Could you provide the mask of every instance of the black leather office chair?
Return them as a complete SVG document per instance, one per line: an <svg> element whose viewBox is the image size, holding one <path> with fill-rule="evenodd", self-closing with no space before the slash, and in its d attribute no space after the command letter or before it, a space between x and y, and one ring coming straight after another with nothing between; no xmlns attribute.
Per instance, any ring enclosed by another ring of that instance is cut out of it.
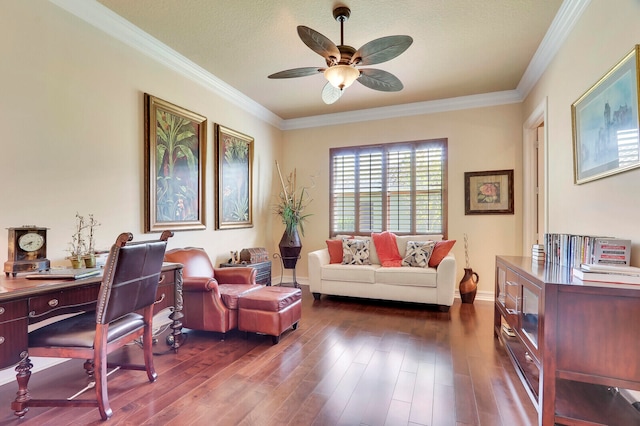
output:
<svg viewBox="0 0 640 426"><path fill-rule="evenodd" d="M158 378L153 365L152 343L152 330L153 308L167 242L172 233L165 230L159 240L126 244L132 240L132 234L124 233L119 235L109 254L105 267L95 312L89 312L56 322L29 333L29 343L28 356L88 359L89 366L93 362L93 373L95 377L95 400L84 399L56 400L31 399L27 386L31 370L19 371L17 376L19 387L18 396L11 406L17 416L23 417L30 406L41 407L79 406L84 407L98 407L102 419L106 420L112 415L107 392L107 355L115 350L136 339L143 337L144 365L121 365L121 369L145 370L151 383ZM142 315L134 311L143 311Z"/></svg>

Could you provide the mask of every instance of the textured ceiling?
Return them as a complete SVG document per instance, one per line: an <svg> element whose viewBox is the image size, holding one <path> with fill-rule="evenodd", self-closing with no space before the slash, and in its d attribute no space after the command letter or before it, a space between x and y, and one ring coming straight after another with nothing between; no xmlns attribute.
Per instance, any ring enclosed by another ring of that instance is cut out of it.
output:
<svg viewBox="0 0 640 426"><path fill-rule="evenodd" d="M512 90L516 88L561 5L563 0L348 0L341 2L325 0L97 0L103 5L282 118L288 119ZM370 40L391 35L410 35L414 40L412 46L400 56L387 62L370 67L392 72L404 83L404 90L393 93L373 91L355 82L335 104L325 106L320 97L325 81L321 74L293 79L271 80L266 76L289 68L325 66L324 59L304 45L297 35L296 27L304 24L340 44L340 25L332 16L333 9L340 4L351 8L351 16L344 26L344 43L357 49Z"/></svg>

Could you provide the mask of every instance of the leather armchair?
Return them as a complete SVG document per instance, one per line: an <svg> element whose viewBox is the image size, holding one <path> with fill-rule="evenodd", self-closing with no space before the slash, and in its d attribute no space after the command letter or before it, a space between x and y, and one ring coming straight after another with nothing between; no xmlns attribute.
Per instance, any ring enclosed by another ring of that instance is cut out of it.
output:
<svg viewBox="0 0 640 426"><path fill-rule="evenodd" d="M256 284L256 270L250 267L214 268L206 252L201 248L188 247L169 250L165 253L165 261L183 264L183 326L189 329L219 332L223 334L238 327L238 297L248 292L256 290L263 286Z"/></svg>

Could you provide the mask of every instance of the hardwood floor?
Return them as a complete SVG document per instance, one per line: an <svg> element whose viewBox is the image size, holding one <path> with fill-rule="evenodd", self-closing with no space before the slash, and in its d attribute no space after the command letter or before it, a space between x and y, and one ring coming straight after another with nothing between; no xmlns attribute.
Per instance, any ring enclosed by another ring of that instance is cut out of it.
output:
<svg viewBox="0 0 640 426"><path fill-rule="evenodd" d="M485 425L526 426L536 424L537 414L502 347L493 336L493 304L485 301L462 305L457 298L449 313L442 313L433 307L322 296L322 301L314 301L307 287L303 286L303 314L298 330L285 332L278 345L271 345L271 337L232 332L221 342L219 334L188 330L186 341L177 354L171 352L156 356L154 360L159 377L156 383L149 383L144 372L119 370L109 377L110 402L114 412L109 425L335 425ZM32 408L22 420L15 419L9 407L17 389L15 382L0 387L0 424L30 425L101 424L97 408ZM33 375L30 385L31 396L39 398L71 396L88 383L80 361L75 360ZM115 356L138 359L143 351L133 344ZM167 352L162 335L156 347L158 353Z"/></svg>

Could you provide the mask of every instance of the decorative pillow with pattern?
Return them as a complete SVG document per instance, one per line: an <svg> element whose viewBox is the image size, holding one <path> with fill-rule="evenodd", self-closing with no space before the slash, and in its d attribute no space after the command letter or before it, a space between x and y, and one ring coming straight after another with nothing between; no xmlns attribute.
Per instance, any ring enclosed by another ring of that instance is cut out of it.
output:
<svg viewBox="0 0 640 426"><path fill-rule="evenodd" d="M402 266L420 267L424 268L428 267L429 261L436 243L433 241L408 241L407 244L405 256L402 262Z"/></svg>
<svg viewBox="0 0 640 426"><path fill-rule="evenodd" d="M348 239L343 239L342 245L343 247L343 257L342 264L359 265L370 265L369 252L369 248L370 240Z"/></svg>

